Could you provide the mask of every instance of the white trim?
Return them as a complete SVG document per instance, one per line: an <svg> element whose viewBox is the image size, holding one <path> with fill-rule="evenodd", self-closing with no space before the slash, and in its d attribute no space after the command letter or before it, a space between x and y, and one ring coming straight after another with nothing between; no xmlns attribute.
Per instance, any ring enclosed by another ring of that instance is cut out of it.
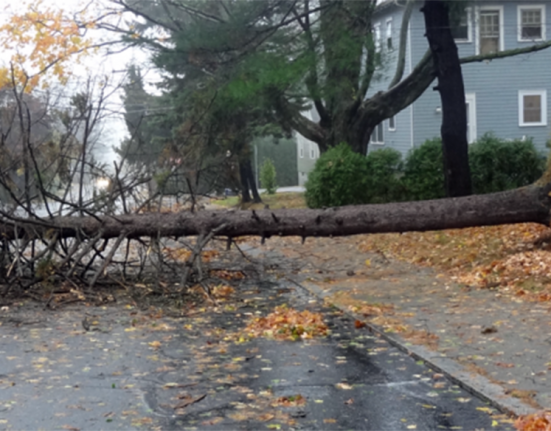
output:
<svg viewBox="0 0 551 431"><path fill-rule="evenodd" d="M388 119L388 131L395 132L396 130L396 114ZM391 127L390 120L393 119L394 121L394 127Z"/></svg>
<svg viewBox="0 0 551 431"><path fill-rule="evenodd" d="M466 7L465 10L467 17L467 39L455 39L454 37L454 40L457 44L472 43L472 8L470 7Z"/></svg>
<svg viewBox="0 0 551 431"><path fill-rule="evenodd" d="M545 5L541 4L537 5L537 4L518 5L517 8L517 38L518 42L525 42L546 41L546 14ZM533 10L535 9L539 9L541 14L541 38L533 39L522 39L522 10Z"/></svg>
<svg viewBox="0 0 551 431"><path fill-rule="evenodd" d="M471 144L477 140L477 123L476 100L476 93L466 93L465 96L466 103L469 104L469 115L467 119L468 123L468 134L467 139L469 144Z"/></svg>
<svg viewBox="0 0 551 431"><path fill-rule="evenodd" d="M375 51L380 53L381 49L381 24L376 22L373 26L374 38Z"/></svg>
<svg viewBox="0 0 551 431"><path fill-rule="evenodd" d="M385 33L386 34L385 41L385 49L390 50L395 50L394 43L392 36L392 18L390 18L386 20L386 24ZM391 42L391 46L389 49L388 42L389 38Z"/></svg>
<svg viewBox="0 0 551 431"><path fill-rule="evenodd" d="M504 9L502 5L496 5L494 6L480 6L476 8L475 34L475 51L476 55L480 55L480 12L488 10L497 10L499 13L499 27L500 25L499 33L499 51L504 51Z"/></svg>
<svg viewBox="0 0 551 431"><path fill-rule="evenodd" d="M408 45L407 52L408 50L409 68L409 73L413 72L412 71L412 53L411 32L411 20L408 24ZM414 111L414 106L415 102L410 104L410 148L414 148L414 130L413 125Z"/></svg>
<svg viewBox="0 0 551 431"><path fill-rule="evenodd" d="M518 95L518 103L519 125L521 127L543 126L547 126L547 90L519 90ZM529 96L531 95L537 95L541 96L541 121L536 123L525 123L523 118L524 116L524 96Z"/></svg>

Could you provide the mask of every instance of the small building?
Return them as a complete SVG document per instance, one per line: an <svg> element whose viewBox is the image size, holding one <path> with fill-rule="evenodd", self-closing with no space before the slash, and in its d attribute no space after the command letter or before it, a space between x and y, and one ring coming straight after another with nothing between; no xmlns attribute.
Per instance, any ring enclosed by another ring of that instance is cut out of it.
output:
<svg viewBox="0 0 551 431"><path fill-rule="evenodd" d="M298 186L304 186L308 178L308 174L314 167L317 159L319 158L320 154L319 146L315 143L307 139L298 133L295 133L297 145L297 158L298 180ZM302 114L311 120L319 121L319 116L318 118L317 113L313 108L310 110Z"/></svg>

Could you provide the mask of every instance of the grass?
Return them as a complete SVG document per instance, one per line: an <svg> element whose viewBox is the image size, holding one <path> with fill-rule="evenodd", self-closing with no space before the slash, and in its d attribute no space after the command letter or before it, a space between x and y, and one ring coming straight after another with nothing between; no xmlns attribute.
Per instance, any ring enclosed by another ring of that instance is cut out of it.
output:
<svg viewBox="0 0 551 431"><path fill-rule="evenodd" d="M267 204L270 209L295 208L306 208L306 205L303 193L293 192L289 193L277 193L272 195L266 194L261 195L263 203L255 203L241 204L238 196L229 197L225 199L213 201L212 203L220 206L229 208L234 207L239 207L242 209L264 209Z"/></svg>

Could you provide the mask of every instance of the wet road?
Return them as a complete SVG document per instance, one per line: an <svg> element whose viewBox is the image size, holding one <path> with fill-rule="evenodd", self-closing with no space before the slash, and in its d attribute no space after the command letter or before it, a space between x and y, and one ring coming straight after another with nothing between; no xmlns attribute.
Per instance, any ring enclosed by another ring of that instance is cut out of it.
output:
<svg viewBox="0 0 551 431"><path fill-rule="evenodd" d="M192 310L194 316L178 319L164 317L154 312L139 312L128 304L102 308L80 307L55 312L29 307L0 313L0 429L156 429L169 430L192 429L301 429L318 430L358 429L366 430L513 429L504 416L488 405L362 328L356 328L354 322L337 310L323 307L321 303L297 288L266 282L242 284L233 299L221 303L217 310ZM260 338L248 341L239 336L250 316L264 316L283 303L295 308L322 312L332 332L328 337L294 342ZM88 316L93 329L87 333L81 326L82 315Z"/></svg>

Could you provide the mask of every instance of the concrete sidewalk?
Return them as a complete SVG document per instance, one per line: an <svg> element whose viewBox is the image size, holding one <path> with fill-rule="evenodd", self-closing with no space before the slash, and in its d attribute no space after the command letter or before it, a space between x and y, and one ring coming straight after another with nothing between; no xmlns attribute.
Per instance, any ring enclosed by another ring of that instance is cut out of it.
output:
<svg viewBox="0 0 551 431"><path fill-rule="evenodd" d="M445 373L473 392L486 398L502 411L517 415L527 414L542 409L551 409L551 333L551 306L547 303L525 302L519 298L490 290L468 290L457 285L443 275L438 275L432 270L389 259L381 255L362 253L358 248L359 238L307 239L308 248L278 245L266 251L273 258L277 253L280 257L279 269L285 271L285 276L330 303L353 315L361 326L365 322L367 326L394 344L429 363L432 367Z"/></svg>

